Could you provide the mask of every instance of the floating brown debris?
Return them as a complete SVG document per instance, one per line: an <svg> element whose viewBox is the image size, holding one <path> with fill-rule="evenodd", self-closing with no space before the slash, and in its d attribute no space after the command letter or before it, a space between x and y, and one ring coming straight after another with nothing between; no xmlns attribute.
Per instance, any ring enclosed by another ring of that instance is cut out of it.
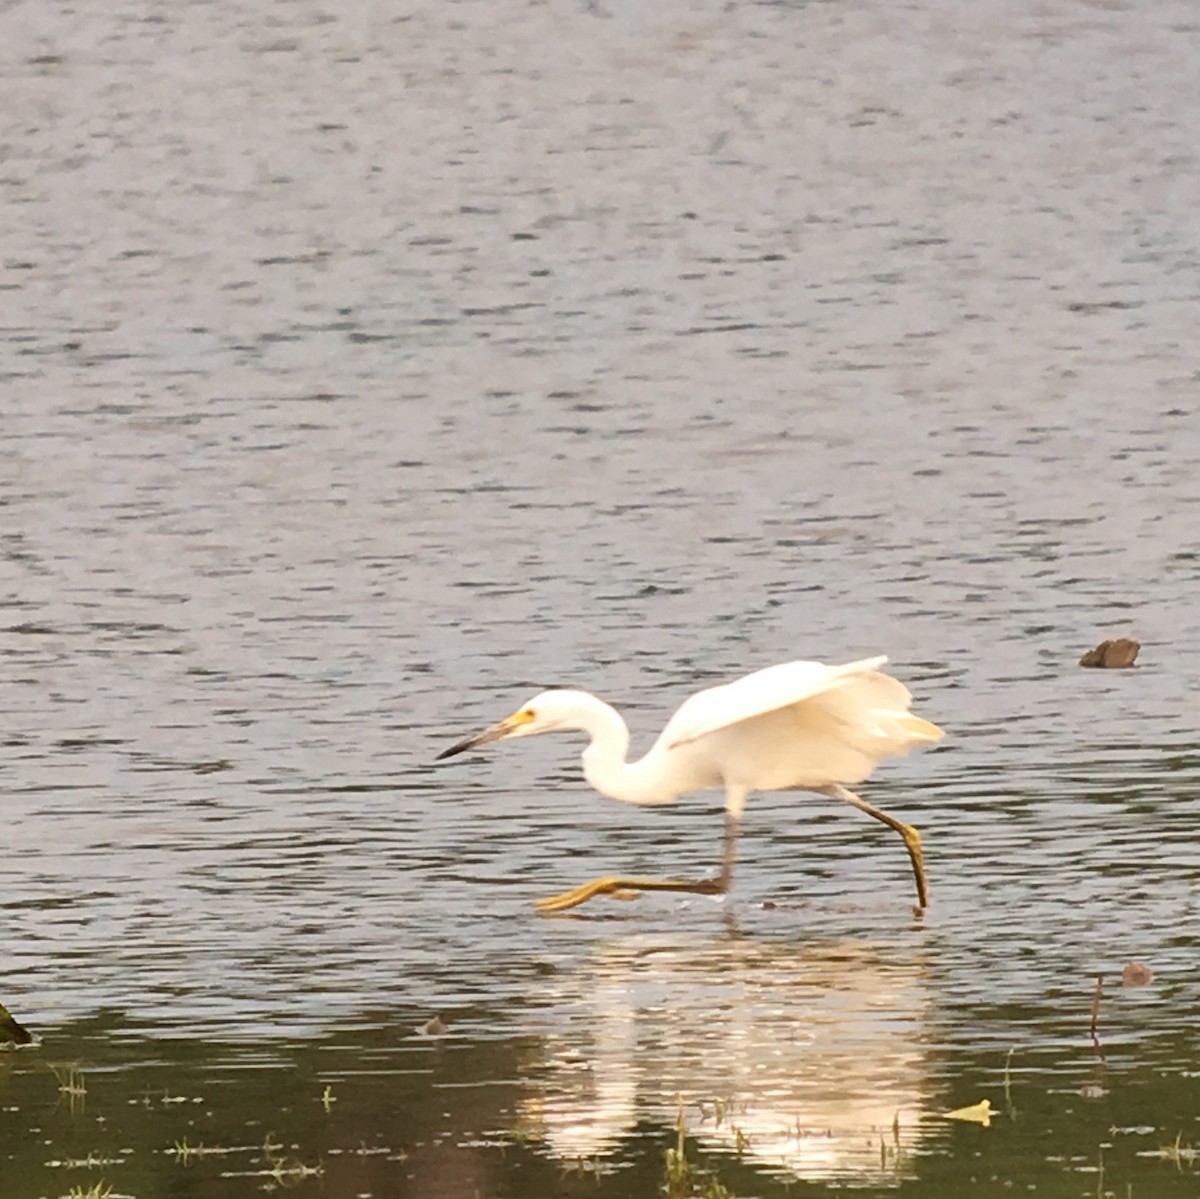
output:
<svg viewBox="0 0 1200 1199"><path fill-rule="evenodd" d="M4 1006L0 1003L0 1045L9 1043L17 1045L29 1045L33 1040L33 1035L23 1026L15 1020Z"/></svg>
<svg viewBox="0 0 1200 1199"><path fill-rule="evenodd" d="M449 1031L449 1027L440 1017L435 1015L432 1019L427 1022L420 1029L421 1034L427 1036L443 1036Z"/></svg>
<svg viewBox="0 0 1200 1199"><path fill-rule="evenodd" d="M1118 638L1111 640L1105 640L1093 649L1085 653L1079 660L1080 665L1086 667L1122 669L1132 667L1135 663L1141 644L1133 638Z"/></svg>
<svg viewBox="0 0 1200 1199"><path fill-rule="evenodd" d="M1122 986L1133 987L1149 985L1153 980L1153 973L1149 968L1140 963L1133 962L1126 965L1122 972Z"/></svg>

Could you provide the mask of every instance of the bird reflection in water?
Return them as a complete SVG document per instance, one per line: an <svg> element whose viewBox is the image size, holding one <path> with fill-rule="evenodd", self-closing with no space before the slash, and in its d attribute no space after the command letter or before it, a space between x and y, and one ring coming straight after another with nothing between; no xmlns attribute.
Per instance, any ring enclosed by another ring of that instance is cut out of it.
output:
<svg viewBox="0 0 1200 1199"><path fill-rule="evenodd" d="M705 1149L739 1155L743 1162L799 1179L869 1182L908 1175L906 1158L922 1136L929 1093L923 1031L927 998L920 964L889 959L878 947L852 939L805 947L752 941L737 936L685 942L640 936L598 944L590 960L547 984L552 1004L520 1114L523 1131L566 1162L612 1154L641 1122L673 1128L682 1109L689 1133Z"/></svg>

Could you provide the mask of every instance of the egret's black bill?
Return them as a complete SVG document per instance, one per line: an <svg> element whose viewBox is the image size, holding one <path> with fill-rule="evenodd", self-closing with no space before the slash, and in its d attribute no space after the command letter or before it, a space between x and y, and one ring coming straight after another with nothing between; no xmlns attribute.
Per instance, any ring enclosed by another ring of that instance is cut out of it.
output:
<svg viewBox="0 0 1200 1199"><path fill-rule="evenodd" d="M532 724L535 719L534 710L526 708L508 717L479 734L464 739L438 754L436 760L441 760L459 754L475 747L501 739L522 730L529 731L524 727Z"/></svg>
<svg viewBox="0 0 1200 1199"><path fill-rule="evenodd" d="M515 716L506 719L480 733L467 738L453 745L439 754L435 760L441 760L461 753L473 748L502 738L509 735L521 724L527 722L522 718Z"/></svg>
<svg viewBox="0 0 1200 1199"><path fill-rule="evenodd" d="M480 744L483 739L483 735L476 735L462 740L436 755L435 760L442 760L462 753Z"/></svg>

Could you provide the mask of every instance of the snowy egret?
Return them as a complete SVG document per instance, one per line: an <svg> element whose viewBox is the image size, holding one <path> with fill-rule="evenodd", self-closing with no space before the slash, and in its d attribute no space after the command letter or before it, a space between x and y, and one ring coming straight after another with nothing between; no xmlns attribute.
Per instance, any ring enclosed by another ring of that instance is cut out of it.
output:
<svg viewBox="0 0 1200 1199"><path fill-rule="evenodd" d="M648 752L638 761L626 762L630 736L623 718L609 705L587 692L566 689L543 691L510 716L477 735L463 739L437 756L440 760L493 741L557 731L583 731L591 739L582 756L585 779L604 796L639 805L669 804L685 793L725 787L726 825L722 871L717 878L695 881L604 876L537 903L542 912L565 911L598 895L661 890L723 895L728 889L733 871L738 823L751 790L812 790L843 800L888 825L902 836L911 860L921 909L929 904L920 837L917 830L857 797L846 785L864 781L882 760L940 740L943 730L910 712L911 694L901 682L879 670L888 659L882 656L837 666L799 660L763 669L728 684L700 691L682 704Z"/></svg>

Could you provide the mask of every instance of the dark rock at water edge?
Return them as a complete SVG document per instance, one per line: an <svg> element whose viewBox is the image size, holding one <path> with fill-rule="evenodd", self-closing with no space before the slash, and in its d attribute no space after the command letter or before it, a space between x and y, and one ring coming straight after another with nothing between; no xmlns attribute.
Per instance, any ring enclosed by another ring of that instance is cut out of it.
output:
<svg viewBox="0 0 1200 1199"><path fill-rule="evenodd" d="M4 1006L0 1003L0 1045L8 1043L19 1045L26 1045L32 1043L33 1035L13 1017Z"/></svg>
<svg viewBox="0 0 1200 1199"><path fill-rule="evenodd" d="M1132 667L1135 663L1141 644L1133 638L1119 638L1112 640L1105 640L1082 656L1079 661L1080 665L1086 667L1118 669Z"/></svg>

